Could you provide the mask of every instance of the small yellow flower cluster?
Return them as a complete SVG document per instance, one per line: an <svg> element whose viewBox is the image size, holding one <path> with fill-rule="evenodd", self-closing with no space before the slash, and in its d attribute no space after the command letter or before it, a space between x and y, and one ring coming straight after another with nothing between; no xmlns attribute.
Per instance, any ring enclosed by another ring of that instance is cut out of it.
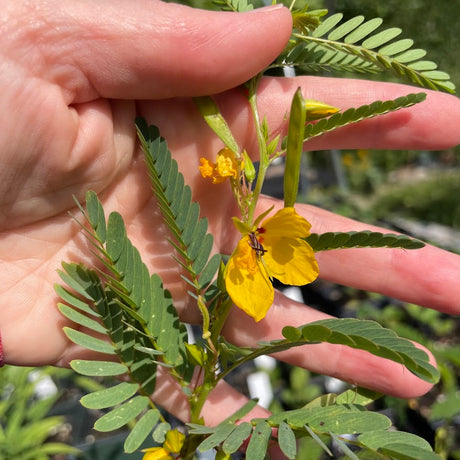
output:
<svg viewBox="0 0 460 460"><path fill-rule="evenodd" d="M239 166L233 151L226 147L217 152L216 164L205 158L200 158L201 165L199 168L201 175L205 178L211 178L213 183L216 184L224 182L228 178L237 179L239 171Z"/></svg>
<svg viewBox="0 0 460 460"><path fill-rule="evenodd" d="M175 429L167 432L165 441L162 447L156 447L148 448L141 451L146 453L144 453L143 460L173 460L172 454L178 454L182 448L185 440L185 435L177 430Z"/></svg>

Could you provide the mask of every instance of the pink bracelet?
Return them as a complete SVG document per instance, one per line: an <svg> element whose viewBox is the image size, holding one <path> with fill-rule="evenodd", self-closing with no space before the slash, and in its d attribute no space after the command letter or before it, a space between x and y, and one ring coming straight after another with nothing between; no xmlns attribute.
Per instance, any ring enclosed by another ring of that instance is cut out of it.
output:
<svg viewBox="0 0 460 460"><path fill-rule="evenodd" d="M1 333L0 335L0 367L3 367L5 363L4 358L3 347L1 339Z"/></svg>

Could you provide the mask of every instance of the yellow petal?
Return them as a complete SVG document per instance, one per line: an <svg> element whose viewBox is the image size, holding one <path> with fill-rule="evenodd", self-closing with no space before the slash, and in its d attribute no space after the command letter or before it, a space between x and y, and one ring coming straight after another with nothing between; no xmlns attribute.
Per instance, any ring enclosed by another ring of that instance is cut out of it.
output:
<svg viewBox="0 0 460 460"><path fill-rule="evenodd" d="M231 177L236 178L238 171L238 164L237 164L234 152L228 148L223 148L225 149L220 150L217 156L216 163L216 174L222 178Z"/></svg>
<svg viewBox="0 0 460 460"><path fill-rule="evenodd" d="M211 178L213 177L215 165L207 159L205 158L200 158L201 167L199 165L199 169L203 178Z"/></svg>
<svg viewBox="0 0 460 460"><path fill-rule="evenodd" d="M293 207L286 207L276 212L274 216L267 218L262 224L262 231L260 235L263 239L262 244L264 244L266 238L273 237L304 238L308 236L311 226L309 222L297 213Z"/></svg>
<svg viewBox="0 0 460 460"><path fill-rule="evenodd" d="M302 239L281 237L274 238L267 237L264 241L264 247L267 251L263 257L265 263L271 275L285 284L294 285L303 285L313 282L317 277L319 273L318 265L314 255L314 252L310 245Z"/></svg>
<svg viewBox="0 0 460 460"><path fill-rule="evenodd" d="M317 278L319 270L313 251L309 244L303 238L308 237L311 225L291 207L287 207L278 211L274 216L267 219L263 222L261 227L258 231L259 240L266 251L263 257L265 263L268 268L270 275L286 284L299 285L303 285L312 282Z"/></svg>
<svg viewBox="0 0 460 460"><path fill-rule="evenodd" d="M164 448L168 450L173 453L179 453L181 450L185 440L185 435L176 429L167 432L166 439L164 443Z"/></svg>
<svg viewBox="0 0 460 460"><path fill-rule="evenodd" d="M154 448L150 448L142 450L142 452L145 452L142 460L172 460L172 458L169 451L162 447L152 447Z"/></svg>
<svg viewBox="0 0 460 460"><path fill-rule="evenodd" d="M227 292L236 306L243 310L257 321L260 321L266 314L273 302L274 296L274 289L272 285L267 272L262 263L258 258L256 252L250 245L249 237L245 236L239 241L238 245L227 264L225 272L225 281Z"/></svg>

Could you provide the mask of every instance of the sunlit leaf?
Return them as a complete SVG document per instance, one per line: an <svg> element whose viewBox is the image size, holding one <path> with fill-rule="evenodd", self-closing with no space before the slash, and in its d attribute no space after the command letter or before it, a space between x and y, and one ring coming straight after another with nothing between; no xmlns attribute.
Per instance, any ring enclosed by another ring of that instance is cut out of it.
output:
<svg viewBox="0 0 460 460"><path fill-rule="evenodd" d="M253 428L251 424L247 422L243 422L235 427L235 428L230 434L224 442L222 446L223 451L228 454L231 454L237 451L242 445L245 440L248 439L252 432Z"/></svg>
<svg viewBox="0 0 460 460"><path fill-rule="evenodd" d="M62 303L58 303L58 307L61 313L69 319L75 323L99 333L106 333L106 328L99 322L94 320L72 308Z"/></svg>
<svg viewBox="0 0 460 460"><path fill-rule="evenodd" d="M68 338L75 343L80 346L84 348L102 353L109 354L115 354L115 350L112 344L111 344L106 341L93 337L89 335L73 329L66 327L63 329Z"/></svg>
<svg viewBox="0 0 460 460"><path fill-rule="evenodd" d="M198 445L198 449L200 452L204 452L213 448L225 441L230 434L235 429L236 425L234 423L230 423L222 423L217 426L213 434L211 435Z"/></svg>
<svg viewBox="0 0 460 460"><path fill-rule="evenodd" d="M290 426L284 421L279 424L278 431L278 442L281 450L288 459L296 459L297 449L296 438L294 433Z"/></svg>
<svg viewBox="0 0 460 460"><path fill-rule="evenodd" d="M149 398L142 396L136 396L127 402L109 412L97 420L94 427L97 431L106 432L120 428L135 418L146 408L149 403Z"/></svg>
<svg viewBox="0 0 460 460"><path fill-rule="evenodd" d="M115 376L124 374L128 371L127 367L123 364L118 362L104 361L76 360L72 360L70 364L72 368L77 372L83 375L99 377L106 376Z"/></svg>
<svg viewBox="0 0 460 460"><path fill-rule="evenodd" d="M148 410L137 422L135 426L131 429L129 434L125 441L124 445L124 449L126 453L131 453L137 450L152 431L156 424L157 424L160 417L160 411L156 410Z"/></svg>
<svg viewBox="0 0 460 460"><path fill-rule="evenodd" d="M268 445L271 436L271 432L272 428L265 420L261 420L255 427L247 447L246 456L248 459L255 460L264 460Z"/></svg>
<svg viewBox="0 0 460 460"><path fill-rule="evenodd" d="M86 395L81 398L81 405L90 409L101 409L115 406L122 403L133 396L140 387L135 383L122 382L116 385Z"/></svg>

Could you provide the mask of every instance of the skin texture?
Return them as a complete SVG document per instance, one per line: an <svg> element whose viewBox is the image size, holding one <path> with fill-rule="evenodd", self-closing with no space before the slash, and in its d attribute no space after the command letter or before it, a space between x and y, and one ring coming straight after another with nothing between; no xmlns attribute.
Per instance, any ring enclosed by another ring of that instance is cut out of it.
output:
<svg viewBox="0 0 460 460"><path fill-rule="evenodd" d="M233 89L269 64L284 47L292 30L289 11L278 7L245 14L205 12L154 0L104 0L100 1L46 0L23 2L6 0L0 12L0 70L2 129L0 135L0 273L0 328L7 364L66 366L74 358L91 356L68 341L61 328L69 323L57 310L53 284L59 281L56 271L62 260L92 263L86 243L68 211L79 217L71 195L82 199L88 188L97 191L107 213L115 209L123 215L129 235L150 270L158 272L173 295L183 321L198 322L200 317L188 300L165 237L166 232L153 198L132 122L137 113L159 127L210 225L217 251L234 247L240 237L229 220L236 212L228 184L212 185L199 175L199 156L213 157L222 146L197 113L190 97L214 93L240 145L255 155L256 140L250 124L248 106L240 89ZM321 278L392 296L451 314L460 314L460 257L428 246L417 251L359 249L318 254ZM428 91L427 101L414 107L351 126L312 141L306 148L317 150L333 148L443 149L459 144L460 102L453 96ZM401 397L414 397L429 391L430 385L416 378L401 366L345 347L322 344L279 354L285 361ZM345 109L379 99L389 99L420 90L402 85L327 78L301 77L293 79L264 78L259 93L260 110L276 133L286 131L285 117L293 92L301 85L305 96ZM238 310L231 313L225 329L226 338L240 345L278 338L283 325L300 325L326 316L322 313L277 294L267 317L256 324ZM374 228L304 204L295 209L309 221L314 232L359 230ZM212 393L203 411L207 423L218 423L246 399L224 382ZM167 376L160 376L156 400L185 421L188 412L184 395ZM260 202L260 212L274 204L277 209L283 204L264 196ZM250 416L266 414L259 407Z"/></svg>

